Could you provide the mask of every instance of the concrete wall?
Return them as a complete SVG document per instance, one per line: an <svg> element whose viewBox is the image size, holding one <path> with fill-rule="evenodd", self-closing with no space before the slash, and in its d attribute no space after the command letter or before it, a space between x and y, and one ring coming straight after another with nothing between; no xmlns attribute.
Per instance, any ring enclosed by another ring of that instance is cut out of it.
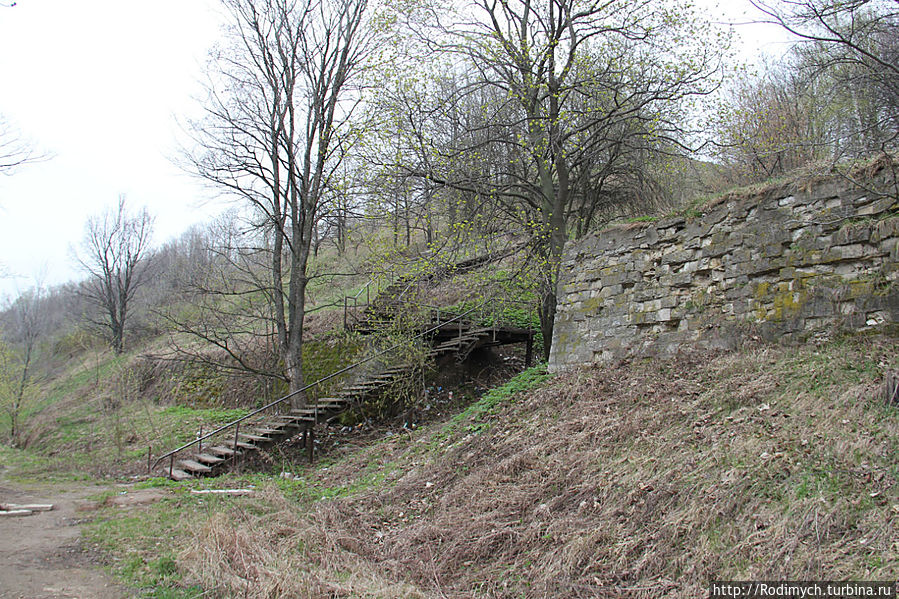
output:
<svg viewBox="0 0 899 599"><path fill-rule="evenodd" d="M566 247L558 289L558 304L550 362L552 371L640 354L670 354L683 344L728 348L736 347L749 335L771 340L802 341L842 329L899 331L899 213L894 166L872 167L859 186L842 175L818 182L785 184L748 197L724 196L694 216L668 218L652 223L634 223L593 234Z"/></svg>

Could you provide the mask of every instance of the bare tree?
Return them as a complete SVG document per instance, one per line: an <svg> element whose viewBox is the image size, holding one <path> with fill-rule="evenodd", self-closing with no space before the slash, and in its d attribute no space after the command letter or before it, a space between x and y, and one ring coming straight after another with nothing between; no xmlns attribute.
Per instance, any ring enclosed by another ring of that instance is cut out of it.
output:
<svg viewBox="0 0 899 599"><path fill-rule="evenodd" d="M18 429L18 424L21 401L17 399L19 374L19 361L11 347L0 336L0 409L2 409L9 421L8 432L9 439L13 442Z"/></svg>
<svg viewBox="0 0 899 599"><path fill-rule="evenodd" d="M190 167L200 176L240 200L249 209L248 226L259 232L244 238L255 240L255 247L242 248L244 256L253 253L255 262L266 261L265 268L244 279L245 285L236 289L228 282L227 294L260 294L267 299L275 345L291 392L304 386L302 351L309 259L317 227L343 158L360 132L352 127L354 110L361 100L356 87L377 28L369 22L370 12L367 0L222 0L231 17L230 44L212 58L206 119L192 125L197 148L189 154ZM215 334L202 336L225 351L233 351L232 339L217 328ZM298 396L293 405L300 406L304 400Z"/></svg>
<svg viewBox="0 0 899 599"><path fill-rule="evenodd" d="M843 120L847 111L837 109L841 97L831 92L831 81L803 66L799 56L790 53L780 65L766 67L761 75L731 79L729 93L722 99L716 124L717 140L717 156L724 167L723 174L730 184L755 182L778 176L813 162L827 159L834 151L834 120Z"/></svg>
<svg viewBox="0 0 899 599"><path fill-rule="evenodd" d="M854 135L862 134L869 142L863 150L882 149L888 145L895 145L899 131L899 13L899 0L782 0L778 2L763 0L749 0L761 12L763 21L779 25L812 48L807 56L813 59L818 69L829 73L838 80L838 89L849 92L853 99L855 112L859 113L858 104L865 98L871 99L875 104L872 114L857 119Z"/></svg>
<svg viewBox="0 0 899 599"><path fill-rule="evenodd" d="M29 162L39 160L43 157L36 154L33 147L27 143L6 119L0 116L0 173L5 174L10 174L18 167Z"/></svg>
<svg viewBox="0 0 899 599"><path fill-rule="evenodd" d="M108 210L101 215L89 218L86 224L81 253L76 257L89 278L81 285L81 294L97 310L97 314L88 316L90 321L105 331L111 347L117 355L123 352L127 318L136 293L145 281L146 263L145 258L149 250L154 220L145 208L134 214L129 213L124 196L120 196L117 207L114 211Z"/></svg>

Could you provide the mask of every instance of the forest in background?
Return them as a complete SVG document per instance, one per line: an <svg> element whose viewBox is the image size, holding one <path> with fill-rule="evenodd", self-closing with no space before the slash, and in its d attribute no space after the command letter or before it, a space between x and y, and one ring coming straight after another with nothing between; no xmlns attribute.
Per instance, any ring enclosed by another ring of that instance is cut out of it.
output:
<svg viewBox="0 0 899 599"><path fill-rule="evenodd" d="M146 349L207 368L244 372L272 390L294 390L309 380L302 360L308 315L342 308L343 298L383 272L394 278L425 269L439 269L473 255L517 250L503 271L473 285L472 296L528 300L545 339L551 339L557 267L564 243L621 218L642 218L681 207L733 186L763 182L804 168L811 173L895 150L899 128L899 13L893 1L754 2L759 19L781 23L797 40L780 62L749 72L734 68L726 34L684 3L547 0L448 6L420 1L389 7L362 0L225 0L232 22L219 49L209 59L206 116L190 125L194 143L181 158L183 166L235 201L231 213L160 245L152 245L152 208L133 208L125 203L87 220L78 259L86 272L83 280L48 289L38 285L11 301L0 316L0 399L5 414L3 436L20 446L31 438L22 419L38 405L47 383L76 357L108 348L113 354ZM38 157L5 128L0 131L0 167L7 171Z"/></svg>

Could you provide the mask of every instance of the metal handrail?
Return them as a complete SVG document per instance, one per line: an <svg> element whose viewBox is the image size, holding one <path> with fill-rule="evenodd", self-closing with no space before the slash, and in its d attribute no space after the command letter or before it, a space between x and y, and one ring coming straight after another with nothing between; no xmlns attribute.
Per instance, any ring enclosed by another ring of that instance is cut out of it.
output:
<svg viewBox="0 0 899 599"><path fill-rule="evenodd" d="M355 296L346 296L354 299L358 299L364 291L368 290L372 284L378 281L385 276L386 272L381 272L376 276L372 278L359 290Z"/></svg>
<svg viewBox="0 0 899 599"><path fill-rule="evenodd" d="M382 272L373 277L364 285L360 289L356 294L352 296L346 295L344 298L344 329L348 330L349 301L352 300L354 309L359 308L358 301L359 298L364 291L366 294L366 306L371 304L370 290L372 285L376 282L379 284L378 291L380 291L380 281L386 276L388 271L382 271Z"/></svg>
<svg viewBox="0 0 899 599"><path fill-rule="evenodd" d="M239 424L244 421L299 394L320 384L394 350L405 345L405 343L397 343L391 347L335 372L290 393L272 402L220 427L157 458L152 467L156 468L164 459L168 458L221 432ZM437 330L449 323L459 320L481 307L477 306L449 320L442 322L426 331L415 336L411 339L417 339Z"/></svg>

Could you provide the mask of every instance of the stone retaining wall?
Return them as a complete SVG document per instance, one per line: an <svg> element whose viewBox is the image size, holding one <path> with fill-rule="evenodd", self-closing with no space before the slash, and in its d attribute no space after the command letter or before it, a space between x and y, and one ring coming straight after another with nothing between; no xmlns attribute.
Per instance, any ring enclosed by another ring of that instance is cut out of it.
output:
<svg viewBox="0 0 899 599"><path fill-rule="evenodd" d="M772 188L752 197L724 196L698 214L612 228L566 246L560 277L550 368L557 370L641 354L671 354L684 344L733 349L748 335L766 339L800 342L842 329L899 331L899 207L894 165L886 163L871 168L860 185L843 176L804 185L794 183Z"/></svg>

